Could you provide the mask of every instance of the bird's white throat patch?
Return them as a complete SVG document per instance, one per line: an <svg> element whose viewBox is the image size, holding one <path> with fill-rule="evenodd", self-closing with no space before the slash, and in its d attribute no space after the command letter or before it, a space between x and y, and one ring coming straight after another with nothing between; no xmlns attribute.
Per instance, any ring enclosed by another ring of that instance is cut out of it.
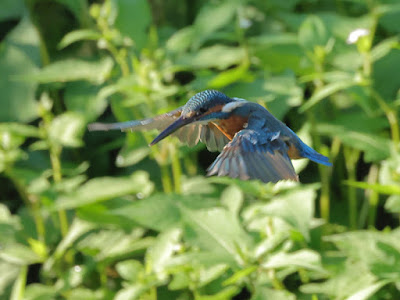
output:
<svg viewBox="0 0 400 300"><path fill-rule="evenodd" d="M233 111L235 109L239 107L244 105L246 102L246 101L241 99L240 101L229 102L229 103L223 106L221 111L224 112L228 113Z"/></svg>

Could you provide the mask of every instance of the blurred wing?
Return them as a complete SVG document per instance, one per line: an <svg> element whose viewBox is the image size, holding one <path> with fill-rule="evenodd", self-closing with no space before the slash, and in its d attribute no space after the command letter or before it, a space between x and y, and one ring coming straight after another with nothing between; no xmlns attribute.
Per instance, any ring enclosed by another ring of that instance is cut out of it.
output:
<svg viewBox="0 0 400 300"><path fill-rule="evenodd" d="M250 129L245 129L237 133L231 142L226 145L222 152L208 169L208 175L229 176L233 178L239 178L244 180L251 179L258 179L264 182L276 182L280 180L287 179L298 181L298 177L294 170L290 159L287 154L288 147L279 137L279 132L266 134Z"/></svg>
<svg viewBox="0 0 400 300"><path fill-rule="evenodd" d="M155 117L141 120L134 120L125 122L115 123L108 123L110 124L102 123L92 123L88 125L89 131L107 131L111 130L132 131L144 131L153 129L162 130L164 129L174 122L181 114L183 107L177 109Z"/></svg>
<svg viewBox="0 0 400 300"><path fill-rule="evenodd" d="M211 123L206 125L202 124L189 124L178 130L174 133L182 142L186 143L191 147L196 145L200 141L206 144L209 151L222 151L223 147L229 142L229 139L215 126ZM107 131L111 130L132 131L143 131L155 129L162 131L180 117L183 107L152 118L116 123L93 123L88 125L89 131Z"/></svg>
<svg viewBox="0 0 400 300"><path fill-rule="evenodd" d="M181 141L187 143L191 147L196 145L200 141L206 144L207 149L212 152L217 151L221 151L224 147L230 140L212 123L207 124L195 124L187 125L177 131L175 134Z"/></svg>

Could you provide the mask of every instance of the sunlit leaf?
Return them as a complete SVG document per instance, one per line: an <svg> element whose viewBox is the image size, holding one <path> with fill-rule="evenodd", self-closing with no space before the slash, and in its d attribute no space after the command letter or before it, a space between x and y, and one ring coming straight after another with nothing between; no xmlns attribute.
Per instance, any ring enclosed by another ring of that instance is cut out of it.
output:
<svg viewBox="0 0 400 300"><path fill-rule="evenodd" d="M111 177L96 178L90 180L75 191L69 195L60 197L55 204L55 209L68 209L75 208L98 202L105 201L110 199L127 195L140 193L144 196L150 194L153 189L153 183L149 181L148 174L144 172L135 172L132 176L128 177L113 178Z"/></svg>
<svg viewBox="0 0 400 300"><path fill-rule="evenodd" d="M76 42L84 40L96 40L100 38L101 36L98 32L90 29L81 29L83 30L79 30L73 31L64 36L62 40L60 42L58 46L61 49L66 47Z"/></svg>

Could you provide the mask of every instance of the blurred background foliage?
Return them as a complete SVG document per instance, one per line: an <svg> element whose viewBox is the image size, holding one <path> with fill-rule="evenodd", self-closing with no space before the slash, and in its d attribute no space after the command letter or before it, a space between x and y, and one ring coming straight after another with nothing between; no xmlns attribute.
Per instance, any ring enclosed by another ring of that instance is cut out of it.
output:
<svg viewBox="0 0 400 300"><path fill-rule="evenodd" d="M400 299L400 233L399 229L400 197L399 107L400 103L400 3L396 0L195 0L189 1L137 0L0 0L0 295L0 299L216 299ZM156 133L88 133L85 125L96 120L111 122L150 117L182 105L195 93L209 88L218 89L232 97L241 97L264 105L300 135L304 141L331 158L332 168L301 161L294 162L302 183L263 184L257 181L244 182L227 178L205 178L205 169L218 154L206 151L203 144L191 149L170 138L151 148L147 146Z"/></svg>

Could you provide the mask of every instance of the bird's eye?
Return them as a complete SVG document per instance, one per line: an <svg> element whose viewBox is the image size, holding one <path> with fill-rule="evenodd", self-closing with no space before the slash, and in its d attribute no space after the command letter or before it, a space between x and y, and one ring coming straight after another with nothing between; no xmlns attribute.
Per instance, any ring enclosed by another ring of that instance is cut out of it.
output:
<svg viewBox="0 0 400 300"><path fill-rule="evenodd" d="M208 110L204 107L200 107L202 108L199 108L199 112L202 114L203 114Z"/></svg>

